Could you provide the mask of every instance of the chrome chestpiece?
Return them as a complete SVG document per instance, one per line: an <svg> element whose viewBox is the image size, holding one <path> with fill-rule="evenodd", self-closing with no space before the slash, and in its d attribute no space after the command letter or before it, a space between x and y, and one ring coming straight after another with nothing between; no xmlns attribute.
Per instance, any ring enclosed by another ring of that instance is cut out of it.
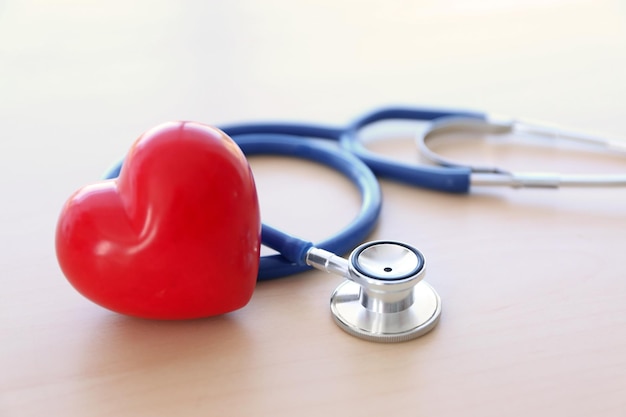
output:
<svg viewBox="0 0 626 417"><path fill-rule="evenodd" d="M332 313L336 323L346 332L363 339L380 342L401 342L421 336L435 327L441 314L441 301L434 289L422 280L425 273L425 261L423 255L416 249L404 243L388 241L376 241L366 243L356 248L351 254L348 260L321 249L315 248L310 249L307 255L307 264L321 270L343 276L347 279L335 289L330 301Z"/></svg>

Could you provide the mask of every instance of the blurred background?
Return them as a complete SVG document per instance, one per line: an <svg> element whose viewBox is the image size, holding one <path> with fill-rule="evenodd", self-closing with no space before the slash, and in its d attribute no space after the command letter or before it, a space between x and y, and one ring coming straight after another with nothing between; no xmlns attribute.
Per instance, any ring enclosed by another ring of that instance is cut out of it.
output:
<svg viewBox="0 0 626 417"><path fill-rule="evenodd" d="M41 194L41 203L60 205L58 190L70 192L90 178L99 177L109 162L124 154L130 144L141 132L165 120L184 119L216 124L254 119L297 120L344 123L360 112L385 104L416 104L475 109L534 118L626 136L623 120L626 92L626 5L619 0L414 0L365 1L357 0L179 1L4 0L0 2L0 185L6 198L0 223L19 221L25 208L14 203L23 192ZM57 155L72 154L72 164L60 163ZM56 183L59 177L75 178L75 182Z"/></svg>

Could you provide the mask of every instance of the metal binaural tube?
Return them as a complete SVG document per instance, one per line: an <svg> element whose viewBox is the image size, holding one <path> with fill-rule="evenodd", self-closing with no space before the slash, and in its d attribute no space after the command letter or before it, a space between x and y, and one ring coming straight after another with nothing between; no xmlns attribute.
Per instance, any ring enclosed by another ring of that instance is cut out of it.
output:
<svg viewBox="0 0 626 417"><path fill-rule="evenodd" d="M349 264L347 260L331 252L313 247L308 250L306 257L306 264L319 270L349 278Z"/></svg>

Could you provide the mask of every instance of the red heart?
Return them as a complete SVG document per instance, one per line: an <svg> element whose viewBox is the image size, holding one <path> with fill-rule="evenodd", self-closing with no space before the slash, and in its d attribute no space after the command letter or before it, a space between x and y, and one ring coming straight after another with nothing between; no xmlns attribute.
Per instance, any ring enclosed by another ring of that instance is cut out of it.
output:
<svg viewBox="0 0 626 417"><path fill-rule="evenodd" d="M260 237L261 226L258 201L253 176L244 155L234 142L223 132L202 124L187 122L175 122L159 126L143 134L132 147L118 179L105 181L82 188L70 197L61 212L56 231L56 245L57 257L62 270L72 285L87 298L104 307L123 314L154 319L189 319L221 314L243 307L250 299L255 286L259 263Z"/></svg>

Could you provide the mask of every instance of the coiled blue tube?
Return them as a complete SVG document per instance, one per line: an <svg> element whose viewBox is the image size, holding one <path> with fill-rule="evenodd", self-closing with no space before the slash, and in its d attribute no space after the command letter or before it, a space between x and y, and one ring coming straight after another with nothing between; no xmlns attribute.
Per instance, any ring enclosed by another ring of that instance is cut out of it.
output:
<svg viewBox="0 0 626 417"><path fill-rule="evenodd" d="M315 244L313 246L340 254L344 254L360 244L375 227L381 210L382 200L379 184L370 169L356 157L342 150L308 139L303 139L285 135L245 135L233 137L246 155L279 155L306 159L326 165L343 174L357 186L361 195L361 208L355 219L347 226L333 236ZM258 275L260 280L282 277L309 269L305 261L307 251L313 244L296 238L264 224L262 231L263 244L276 250L282 255L262 256Z"/></svg>
<svg viewBox="0 0 626 417"><path fill-rule="evenodd" d="M468 193L470 185L470 169L464 168L445 168L408 164L380 156L366 149L358 139L358 134L361 129L373 123L385 120L405 120L428 121L442 117L459 116L484 119L485 115L481 113L464 111L392 107L378 110L360 117L347 127L340 138L340 144L347 150L355 155L369 166L376 175L388 178L411 185L441 191L456 193Z"/></svg>
<svg viewBox="0 0 626 417"><path fill-rule="evenodd" d="M249 123L237 125L223 126L219 128L232 138L240 135L257 134L288 135L300 137L322 139L326 139L338 141L344 131L343 129L305 123Z"/></svg>

